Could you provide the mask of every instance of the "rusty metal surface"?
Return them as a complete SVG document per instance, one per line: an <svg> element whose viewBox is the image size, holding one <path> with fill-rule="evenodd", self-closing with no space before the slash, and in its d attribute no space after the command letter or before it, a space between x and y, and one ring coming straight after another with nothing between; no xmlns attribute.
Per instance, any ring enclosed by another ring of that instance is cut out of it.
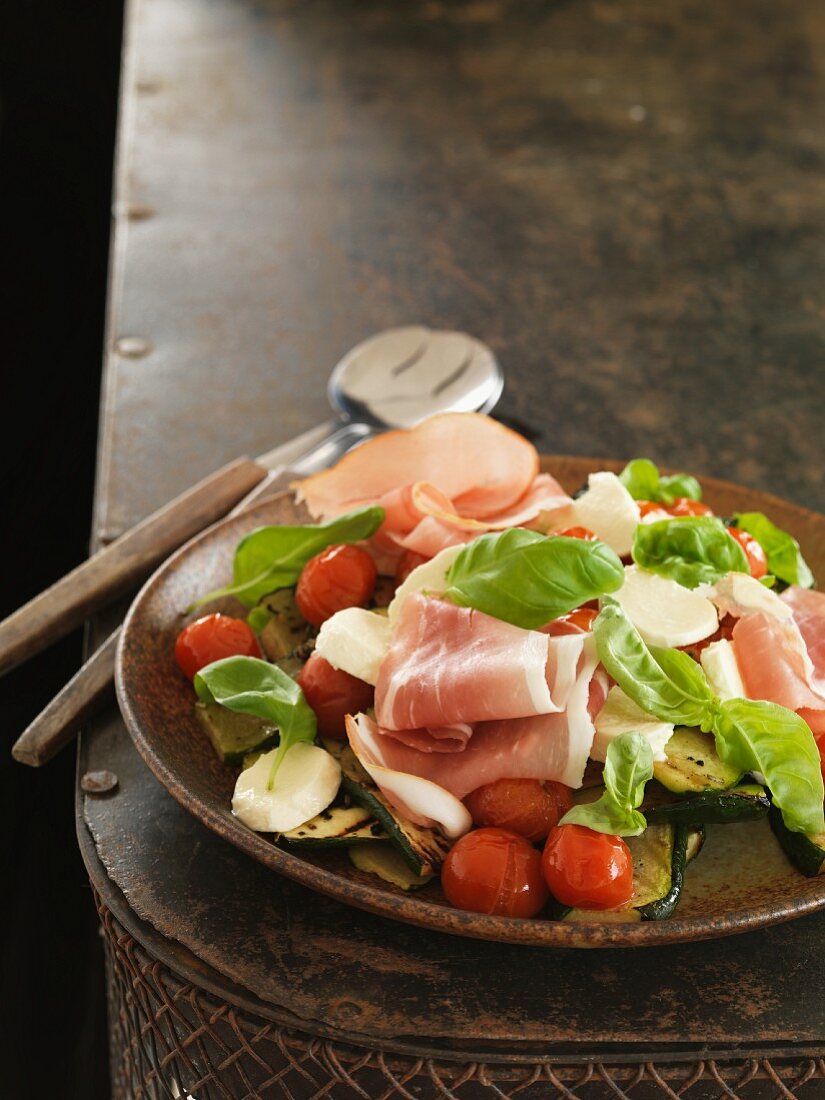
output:
<svg viewBox="0 0 825 1100"><path fill-rule="evenodd" d="M96 538L112 537L238 452L257 453L326 417L325 376L344 350L377 329L412 321L465 329L491 343L508 375L501 411L532 424L544 451L650 456L672 465L755 485L822 511L822 289L825 228L823 75L816 62L825 34L823 9L807 3L609 0L549 3L536 0L415 0L400 6L373 0L131 0L124 72L111 299L96 517ZM120 782L109 796L79 796L79 824L91 877L103 894L120 890L157 954L174 971L197 973L303 1018L309 1030L337 1029L366 1041L515 1052L574 1042L584 1051L641 1043L708 1044L821 1043L825 1038L823 915L723 941L623 953L550 952L461 940L412 929L342 907L256 866L190 818L149 775L114 715L82 739L79 771L111 770Z"/></svg>

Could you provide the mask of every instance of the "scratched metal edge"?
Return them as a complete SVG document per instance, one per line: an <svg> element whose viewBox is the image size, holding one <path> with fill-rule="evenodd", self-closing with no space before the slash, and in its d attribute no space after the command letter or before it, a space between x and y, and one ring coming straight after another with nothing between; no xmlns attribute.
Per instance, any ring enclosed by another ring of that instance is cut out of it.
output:
<svg viewBox="0 0 825 1100"><path fill-rule="evenodd" d="M466 913L421 899L395 895L374 886L349 879L341 881L338 875L273 846L220 814L206 802L194 797L156 753L153 745L145 738L126 685L128 680L126 648L136 611L162 581L164 571L173 569L201 539L211 537L207 532L188 542L148 580L127 614L116 664L116 685L121 712L135 744L151 771L185 809L248 855L304 885L372 913L439 932L532 947L579 948L651 947L739 934L802 917L825 908L825 882L818 893L713 916L625 925L568 925L557 922L539 922ZM543 468L560 469L566 464L583 476L595 466L621 468L620 462L559 455L542 457ZM825 517L801 506L756 492L757 502L765 500L799 516L800 526L825 527ZM253 508L242 520L224 521L209 530L213 533L227 524L242 525L264 517L282 497ZM702 478L708 489L721 495L742 493L743 487L721 479Z"/></svg>
<svg viewBox="0 0 825 1100"><path fill-rule="evenodd" d="M148 955L161 962L176 977L230 1003L242 1010L291 1029L353 1045L416 1058L428 1058L449 1062L483 1062L489 1066L514 1067L536 1063L582 1065L596 1060L624 1065L640 1065L652 1060L670 1065L692 1064L711 1058L718 1063L768 1059L825 1058L825 1045L821 1042L748 1044L668 1043L627 1042L583 1043L494 1041L480 1048L474 1041L446 1039L443 1046L428 1036L426 1045L415 1043L411 1039L379 1037L371 1034L332 1027L321 1021L296 1016L281 1006L258 999L210 966L178 941L169 941L132 910L123 894L106 873L84 816L84 795L77 784L75 800L75 824L79 847L91 884L120 925L141 945ZM78 777L86 766L85 736L77 754ZM632 1053L625 1052L632 1045Z"/></svg>

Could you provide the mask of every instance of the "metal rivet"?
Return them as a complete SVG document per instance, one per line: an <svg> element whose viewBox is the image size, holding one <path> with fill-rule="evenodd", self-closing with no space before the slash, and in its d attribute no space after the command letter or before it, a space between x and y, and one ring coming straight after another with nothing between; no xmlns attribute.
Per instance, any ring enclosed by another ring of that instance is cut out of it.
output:
<svg viewBox="0 0 825 1100"><path fill-rule="evenodd" d="M154 216L155 210L149 205L137 202L132 202L124 201L116 204L114 210L114 216L127 219L133 221L145 220Z"/></svg>
<svg viewBox="0 0 825 1100"><path fill-rule="evenodd" d="M152 350L152 346L150 342L144 338L136 336L124 336L117 339L115 345L115 349L119 355L130 358L140 358L146 356Z"/></svg>
<svg viewBox="0 0 825 1100"><path fill-rule="evenodd" d="M115 789L118 784L118 778L115 773L107 770L102 770L98 771L91 771L84 774L80 781L81 789L85 792L91 794L100 794L107 793Z"/></svg>
<svg viewBox="0 0 825 1100"><path fill-rule="evenodd" d="M145 79L136 81L136 88L139 93L148 94L153 94L159 91L162 86L158 80Z"/></svg>

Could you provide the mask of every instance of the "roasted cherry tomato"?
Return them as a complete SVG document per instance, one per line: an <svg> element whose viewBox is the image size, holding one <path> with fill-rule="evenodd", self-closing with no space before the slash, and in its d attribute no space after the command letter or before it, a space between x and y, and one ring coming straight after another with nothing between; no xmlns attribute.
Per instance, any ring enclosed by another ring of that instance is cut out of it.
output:
<svg viewBox="0 0 825 1100"><path fill-rule="evenodd" d="M377 573L374 562L365 549L354 545L344 544L329 547L309 560L302 570L296 589L296 603L303 617L312 624L319 627L336 612L346 608L365 605L374 591Z"/></svg>
<svg viewBox="0 0 825 1100"><path fill-rule="evenodd" d="M531 917L536 915L547 901L548 893L542 874L540 853L523 837L500 828L482 828L471 832L460 838L447 855L441 874L442 887L449 902L458 908L477 912L515 917Z"/></svg>
<svg viewBox="0 0 825 1100"><path fill-rule="evenodd" d="M658 502L645 500L639 500L636 502L639 509L640 519L651 513L658 512L663 513L663 517L667 515L667 511L666 506Z"/></svg>
<svg viewBox="0 0 825 1100"><path fill-rule="evenodd" d="M632 895L633 862L629 847L620 837L598 832L579 825L569 824L557 826L549 834L542 857L542 867L545 880L553 896L562 904L588 909L607 909L617 907L629 901Z"/></svg>
<svg viewBox="0 0 825 1100"><path fill-rule="evenodd" d="M218 612L201 618L187 625L178 635L175 645L175 658L182 672L190 678L207 665L219 659L237 655L261 657L261 650L255 634L245 621Z"/></svg>
<svg viewBox="0 0 825 1100"><path fill-rule="evenodd" d="M747 532L735 527L730 527L727 532L739 543L746 555L751 575L756 578L764 577L767 573L767 558L765 552L757 540Z"/></svg>
<svg viewBox="0 0 825 1100"><path fill-rule="evenodd" d="M583 606L560 617L541 629L552 636L591 631L593 623L598 614L598 608Z"/></svg>
<svg viewBox="0 0 825 1100"><path fill-rule="evenodd" d="M395 576L395 580L396 586L400 586L414 569L423 564L429 560L426 556L412 550L407 550L401 558L396 569Z"/></svg>
<svg viewBox="0 0 825 1100"><path fill-rule="evenodd" d="M299 675L298 682L310 706L316 714L319 734L327 737L345 739L345 716L365 710L373 705L374 689L371 685L341 670L336 669L326 660L318 654L313 653Z"/></svg>
<svg viewBox="0 0 825 1100"><path fill-rule="evenodd" d="M668 507L669 513L674 516L694 516L713 515L712 509L707 505L699 501L688 498L677 497L672 505Z"/></svg>
<svg viewBox="0 0 825 1100"><path fill-rule="evenodd" d="M589 529L582 526L574 526L566 529L553 532L554 535L580 539L588 541L598 541L598 536Z"/></svg>
<svg viewBox="0 0 825 1100"><path fill-rule="evenodd" d="M542 841L572 805L570 790L562 784L550 781L544 782L533 779L500 779L492 783L481 786L469 794L464 801L476 825L498 827L518 834L533 842Z"/></svg>

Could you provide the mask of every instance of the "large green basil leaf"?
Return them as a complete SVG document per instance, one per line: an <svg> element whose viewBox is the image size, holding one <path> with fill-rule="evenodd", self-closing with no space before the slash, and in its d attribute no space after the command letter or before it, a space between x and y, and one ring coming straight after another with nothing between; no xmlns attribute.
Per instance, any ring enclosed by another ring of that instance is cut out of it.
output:
<svg viewBox="0 0 825 1100"><path fill-rule="evenodd" d="M647 646L631 621L616 600L607 599L592 626L600 660L621 689L647 713L672 724L709 727L715 707L715 697L700 666L684 652Z"/></svg>
<svg viewBox="0 0 825 1100"><path fill-rule="evenodd" d="M307 702L299 685L280 668L258 658L235 656L214 662L200 670L194 678L195 689L202 702L215 702L233 711L258 716L276 724L279 728L280 740L270 773L267 786L271 789L278 768L287 750L295 743L314 740L317 728L316 715Z"/></svg>
<svg viewBox="0 0 825 1100"><path fill-rule="evenodd" d="M674 580L688 588L693 588L704 582L712 583L731 571L749 573L748 558L741 546L729 533L722 520L711 516L687 516L661 520L650 524L641 524L636 528L632 550L633 560L642 568Z"/></svg>
<svg viewBox="0 0 825 1100"><path fill-rule="evenodd" d="M677 498L688 498L697 501L701 500L702 492L698 481L689 474L683 473L672 475L660 476L658 469L654 463L648 459L643 458L633 460L626 465L619 477L633 499L655 501L668 506L672 505Z"/></svg>
<svg viewBox="0 0 825 1100"><path fill-rule="evenodd" d="M575 806L563 816L559 824L579 824L600 832L622 836L638 836L646 827L646 819L638 809L642 802L646 784L653 776L653 753L649 742L639 731L628 731L615 738L608 746L603 776L605 789L600 798L595 802Z"/></svg>
<svg viewBox="0 0 825 1100"><path fill-rule="evenodd" d="M252 607L265 595L278 589L295 585L305 564L315 555L329 546L344 543L353 543L368 538L377 531L384 519L384 510L377 506L370 506L343 515L325 524L300 526L267 526L256 529L242 539L235 550L232 584L209 593L195 602L189 610L220 597L235 596L247 607Z"/></svg>
<svg viewBox="0 0 825 1100"><path fill-rule="evenodd" d="M762 513L758 512L735 513L736 526L753 536L765 552L769 572L788 584L811 588L814 584L814 577L801 552L798 542L787 532L778 527Z"/></svg>
<svg viewBox="0 0 825 1100"><path fill-rule="evenodd" d="M717 751L724 761L745 771L758 771L764 775L774 803L780 808L785 826L792 831L820 834L825 832L825 819L823 815L823 785L818 748L809 727L797 714L774 703L754 700L732 699L720 703L714 724Z"/></svg>
<svg viewBox="0 0 825 1100"><path fill-rule="evenodd" d="M482 535L462 549L448 571L446 596L457 605L471 607L523 628L534 629L596 597L619 590L624 580L623 566L616 554L604 543L558 536L545 536L519 527L500 532Z"/></svg>

